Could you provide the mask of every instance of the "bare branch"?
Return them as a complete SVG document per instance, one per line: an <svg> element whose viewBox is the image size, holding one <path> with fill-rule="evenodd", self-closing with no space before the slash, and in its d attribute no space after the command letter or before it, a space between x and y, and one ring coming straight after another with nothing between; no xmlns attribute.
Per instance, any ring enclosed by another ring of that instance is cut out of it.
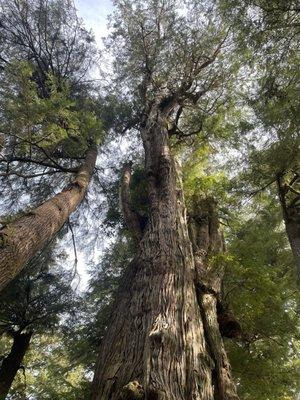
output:
<svg viewBox="0 0 300 400"><path fill-rule="evenodd" d="M51 175L56 173L60 173L63 171L57 170L53 171L51 171L34 174L26 175L21 173L17 171L13 171L2 173L0 173L0 176L4 177L13 176L13 175L16 176L26 179L34 178L37 177L47 175Z"/></svg>
<svg viewBox="0 0 300 400"><path fill-rule="evenodd" d="M42 160L36 160L29 157L8 156L4 158L0 159L0 163L6 162L7 163L15 162L30 163L55 169L60 171L61 172L66 172L75 173L78 171L78 167L72 168L67 168L60 165L58 163L52 164Z"/></svg>

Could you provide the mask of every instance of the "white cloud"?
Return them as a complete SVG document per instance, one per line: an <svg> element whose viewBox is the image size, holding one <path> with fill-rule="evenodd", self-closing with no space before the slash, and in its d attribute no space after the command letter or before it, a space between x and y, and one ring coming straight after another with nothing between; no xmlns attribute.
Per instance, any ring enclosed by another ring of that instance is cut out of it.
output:
<svg viewBox="0 0 300 400"><path fill-rule="evenodd" d="M113 6L111 0L75 0L75 5L78 11L79 17L82 18L87 29L92 29L95 36L96 42L100 49L103 47L102 38L106 36L108 32L107 25L107 17L112 11Z"/></svg>

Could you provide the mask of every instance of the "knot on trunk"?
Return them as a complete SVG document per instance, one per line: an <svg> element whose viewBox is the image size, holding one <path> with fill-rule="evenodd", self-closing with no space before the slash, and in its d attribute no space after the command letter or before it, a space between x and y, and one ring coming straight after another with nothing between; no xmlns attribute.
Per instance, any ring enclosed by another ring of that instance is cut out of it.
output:
<svg viewBox="0 0 300 400"><path fill-rule="evenodd" d="M136 380L129 382L128 384L123 387L120 400L140 400L144 399L144 392L143 388L140 383Z"/></svg>
<svg viewBox="0 0 300 400"><path fill-rule="evenodd" d="M230 309L225 309L219 306L219 303L217 306L217 320L219 325L219 329L222 337L226 337L232 339L237 339L241 337L242 335L242 330L240 325L236 319L233 313Z"/></svg>
<svg viewBox="0 0 300 400"><path fill-rule="evenodd" d="M78 179L77 180L73 182L68 186L67 190L72 190L74 188L79 190L80 192L85 186L85 182L81 179L82 180Z"/></svg>
<svg viewBox="0 0 300 400"><path fill-rule="evenodd" d="M173 341L174 340L170 327L170 325L160 314L156 319L149 334L149 338L153 344L156 343L164 342L168 341L169 343Z"/></svg>

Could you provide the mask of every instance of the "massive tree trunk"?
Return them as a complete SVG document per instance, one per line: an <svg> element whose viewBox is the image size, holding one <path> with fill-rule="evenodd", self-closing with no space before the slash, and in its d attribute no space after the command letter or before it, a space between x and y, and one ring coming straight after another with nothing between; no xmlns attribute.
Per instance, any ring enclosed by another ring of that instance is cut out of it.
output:
<svg viewBox="0 0 300 400"><path fill-rule="evenodd" d="M142 131L142 136L145 152L145 166L148 179L149 219L139 243L137 254L125 275L117 297L113 315L101 344L93 384L93 400L143 399L148 400L211 400L217 398L217 383L214 377L215 366L214 355L206 338L205 325L198 302L195 284L195 266L192 248L188 233L186 213L178 169L170 152L168 143L167 114L158 107L153 107ZM225 400L237 399L235 393L226 397L218 397Z"/></svg>
<svg viewBox="0 0 300 400"><path fill-rule="evenodd" d="M19 273L29 260L51 240L58 232L67 220L71 213L76 209L83 199L87 190L95 165L97 154L96 146L92 146L89 150L85 160L72 182L62 191L36 208L10 223L0 230L0 291Z"/></svg>
<svg viewBox="0 0 300 400"><path fill-rule="evenodd" d="M285 182L286 178L282 175L277 175L277 183L279 199L282 207L283 217L285 224L288 238L294 259L295 264L296 268L297 280L298 285L300 286L300 194L299 190L300 184L300 180L299 169L294 172L294 176L290 182Z"/></svg>
<svg viewBox="0 0 300 400"><path fill-rule="evenodd" d="M6 397L10 389L14 379L20 367L25 354L28 349L31 340L32 332L24 333L16 332L13 337L13 344L10 352L7 357L4 358L0 367L0 400L4 400Z"/></svg>

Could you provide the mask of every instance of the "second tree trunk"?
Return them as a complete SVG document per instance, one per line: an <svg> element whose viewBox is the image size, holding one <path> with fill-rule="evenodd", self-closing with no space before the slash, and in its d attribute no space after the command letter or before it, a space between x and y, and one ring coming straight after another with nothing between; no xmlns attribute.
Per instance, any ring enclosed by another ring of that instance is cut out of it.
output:
<svg viewBox="0 0 300 400"><path fill-rule="evenodd" d="M15 377L20 367L25 354L29 346L32 333L28 332L29 333L15 333L13 337L13 344L10 352L7 357L3 359L0 369L0 400L4 400L6 397L11 387Z"/></svg>

